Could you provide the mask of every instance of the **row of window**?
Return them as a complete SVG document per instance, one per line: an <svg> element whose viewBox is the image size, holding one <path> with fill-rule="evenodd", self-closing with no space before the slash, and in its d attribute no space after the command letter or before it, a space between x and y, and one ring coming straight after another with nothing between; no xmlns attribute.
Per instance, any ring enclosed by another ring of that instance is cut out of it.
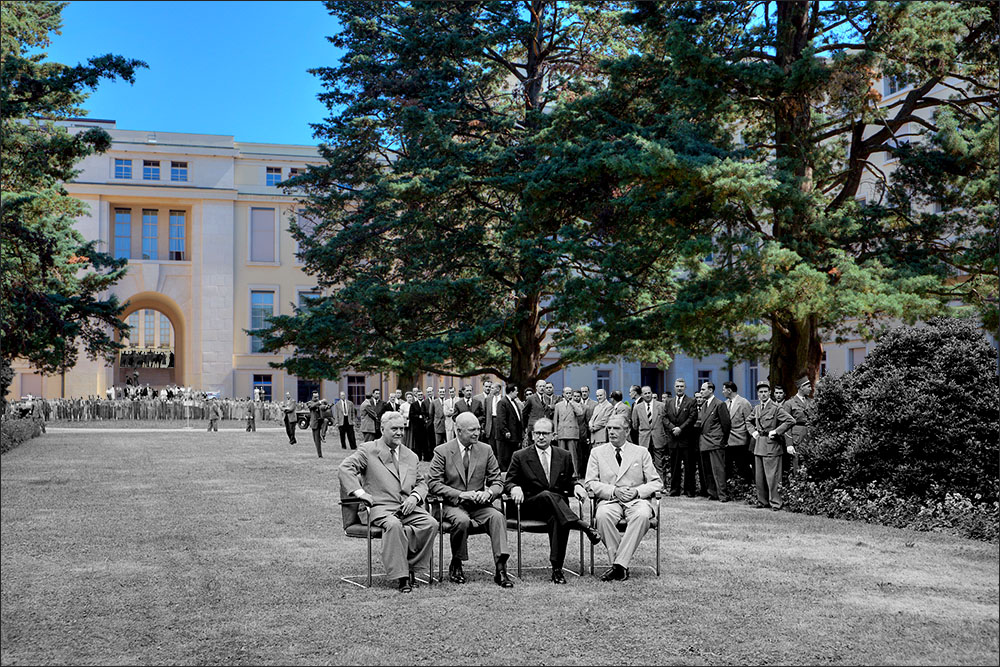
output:
<svg viewBox="0 0 1000 667"><path fill-rule="evenodd" d="M282 167L274 167L268 166L265 170L265 184L268 186L277 186L283 179L283 171ZM294 167L289 169L287 178L292 178L301 174L303 169Z"/></svg>
<svg viewBox="0 0 1000 667"><path fill-rule="evenodd" d="M266 319L274 315L275 301L276 296L274 290L251 290L250 297L250 324L249 329L255 331L265 329L267 325ZM311 290L300 290L298 294L298 308L303 309L307 307L310 300L320 296L318 292ZM258 336L250 335L250 353L260 353L262 349L262 339Z"/></svg>
<svg viewBox="0 0 1000 667"><path fill-rule="evenodd" d="M365 400L366 388L366 381L364 375L348 375L346 392L348 399L354 403L357 408ZM251 394L256 392L263 401L274 401L273 386L273 376L269 374L252 374ZM319 383L314 381L298 379L296 395L298 401L306 401L310 399L313 390L319 390Z"/></svg>
<svg viewBox="0 0 1000 667"><path fill-rule="evenodd" d="M130 347L161 348L169 348L171 344L171 338L172 326L168 317L162 313L151 309L136 311L129 315L127 320L130 330L125 341L126 345ZM159 319L157 328L157 315Z"/></svg>
<svg viewBox="0 0 1000 667"><path fill-rule="evenodd" d="M113 253L116 258L132 259L132 210L127 208L116 208L114 215L114 246ZM142 241L140 258L146 260L159 260L159 211L155 209L142 209ZM173 260L186 260L186 211L169 210L168 259Z"/></svg>
<svg viewBox="0 0 1000 667"><path fill-rule="evenodd" d="M161 162L157 160L142 160L142 180L149 181L161 181ZM115 158L114 163L114 179L133 179L133 160ZM177 182L185 182L189 181L188 163L180 161L170 161L170 181Z"/></svg>

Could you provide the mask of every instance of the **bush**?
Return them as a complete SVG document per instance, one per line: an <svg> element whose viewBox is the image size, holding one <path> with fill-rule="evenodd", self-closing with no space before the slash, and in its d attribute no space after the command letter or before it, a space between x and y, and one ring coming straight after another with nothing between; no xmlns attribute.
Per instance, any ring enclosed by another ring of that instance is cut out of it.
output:
<svg viewBox="0 0 1000 667"><path fill-rule="evenodd" d="M4 419L0 420L0 454L6 453L28 440L41 434L41 428L39 423L31 418L21 418L9 417Z"/></svg>
<svg viewBox="0 0 1000 667"><path fill-rule="evenodd" d="M817 389L815 427L800 453L808 480L825 490L835 488L854 492L874 488L892 498L918 499L921 505L945 502L949 495L988 505L998 501L998 458L1000 454L1000 429L996 402L1000 391L996 353L980 329L970 320L936 319L921 327L902 327L889 331L860 367L842 376L824 378Z"/></svg>

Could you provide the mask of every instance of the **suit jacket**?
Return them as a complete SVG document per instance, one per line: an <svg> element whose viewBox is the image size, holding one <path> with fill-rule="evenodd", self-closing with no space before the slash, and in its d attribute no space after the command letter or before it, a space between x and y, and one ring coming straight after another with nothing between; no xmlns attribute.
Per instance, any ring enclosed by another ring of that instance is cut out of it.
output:
<svg viewBox="0 0 1000 667"><path fill-rule="evenodd" d="M482 437L489 441L493 436L494 426L493 411L494 403L500 399L500 397L491 393L485 397L483 402L484 410L484 416Z"/></svg>
<svg viewBox="0 0 1000 667"><path fill-rule="evenodd" d="M789 436L786 443L796 447L800 446L808 432L810 417L809 413L812 406L812 400L801 397L801 395L797 395L784 402L782 406L786 412L792 416L795 422L789 432Z"/></svg>
<svg viewBox="0 0 1000 667"><path fill-rule="evenodd" d="M745 446L749 440L748 431L748 421L753 409L748 400L737 394L734 398L727 400L727 407L729 411L731 420L731 431L729 441L729 446Z"/></svg>
<svg viewBox="0 0 1000 667"><path fill-rule="evenodd" d="M516 486L520 486L527 500L546 490L556 492L566 496L571 496L578 481L575 476L570 453L560 448L550 446L550 471L551 481L545 475L536 447L534 445L514 451L507 473L504 488L508 494Z"/></svg>
<svg viewBox="0 0 1000 667"><path fill-rule="evenodd" d="M662 418L663 403L654 398L650 403L652 421L647 415L646 400L638 401L632 411L632 428L638 431L639 435L638 446L646 448L663 449L666 445L665 433L663 429Z"/></svg>
<svg viewBox="0 0 1000 667"><path fill-rule="evenodd" d="M482 417L486 416L483 411L482 404L477 398L473 397L467 401L465 398L456 398L454 405L454 416L456 419L458 415L464 412L471 412L478 418L480 418L481 425L482 427Z"/></svg>
<svg viewBox="0 0 1000 667"><path fill-rule="evenodd" d="M345 417L348 425L353 425L355 421L354 408L353 402L346 400L339 400L335 403L334 410L334 419L337 426L343 425Z"/></svg>
<svg viewBox="0 0 1000 667"><path fill-rule="evenodd" d="M667 448L672 449L687 448L690 444L691 431L698 417L696 400L685 395L681 399L680 409L678 411L676 397L671 398L664 405L662 417L666 440ZM677 436L672 435L675 427L681 427L681 433Z"/></svg>
<svg viewBox="0 0 1000 667"><path fill-rule="evenodd" d="M613 414L617 414L623 417L627 426L630 427L631 421L631 406L623 401L619 401L613 405L614 410Z"/></svg>
<svg viewBox="0 0 1000 667"><path fill-rule="evenodd" d="M323 416L322 414L324 407L321 400L317 399L318 400L308 402L307 405L310 414L309 425L310 429L317 429L321 428Z"/></svg>
<svg viewBox="0 0 1000 667"><path fill-rule="evenodd" d="M291 399L281 402L280 406L283 413L282 420L287 423L294 423L296 419L297 402Z"/></svg>
<svg viewBox="0 0 1000 667"><path fill-rule="evenodd" d="M532 394L525 402L522 412L522 424L524 432L530 432L535 422L546 415L546 407L538 394Z"/></svg>
<svg viewBox="0 0 1000 667"><path fill-rule="evenodd" d="M459 499L461 492L487 490L491 492L494 499L501 495L503 488L499 464L490 446L480 441L473 443L470 458L469 473L466 477L462 453L463 448L459 440L455 438L435 448L430 468L428 485L430 493L441 496L446 504L457 506L463 504Z"/></svg>
<svg viewBox="0 0 1000 667"><path fill-rule="evenodd" d="M731 429L731 419L727 408L724 402L713 396L703 407L696 423L700 431L699 436L699 450L704 451L727 448Z"/></svg>
<svg viewBox="0 0 1000 667"><path fill-rule="evenodd" d="M444 399L436 398L431 401L432 410L431 413L434 432L442 434L446 433L446 426L444 410Z"/></svg>
<svg viewBox="0 0 1000 667"><path fill-rule="evenodd" d="M522 421L519 414L519 409L513 404L507 396L503 396L497 408L497 418L495 426L496 434L497 438L510 443L520 443L523 438L523 434Z"/></svg>
<svg viewBox="0 0 1000 667"><path fill-rule="evenodd" d="M399 475L395 469L390 448L380 439L364 443L341 463L338 476L343 493L349 495L362 488L374 498L373 507L369 509L370 521L375 522L397 511L409 495L415 492L423 502L428 492L427 485L418 467L418 458L411 450L403 446L399 446Z"/></svg>
<svg viewBox="0 0 1000 667"><path fill-rule="evenodd" d="M593 493L599 504L620 501L610 499L616 487L635 487L639 497L623 505L630 506L636 503L648 501L656 492L662 489L662 479L653 464L652 457L647 448L627 442L621 447L622 463L619 467L615 457L615 448L610 442L592 449L588 463L585 486L589 492Z"/></svg>
<svg viewBox="0 0 1000 667"><path fill-rule="evenodd" d="M758 432L754 447L754 455L763 457L780 456L785 453L785 445L781 436L793 426L795 422L794 418L774 401L769 400L754 407L749 422L749 430ZM775 430L778 437L770 440L768 436L771 430Z"/></svg>
<svg viewBox="0 0 1000 667"><path fill-rule="evenodd" d="M579 418L584 414L583 403L574 403L571 401L563 400L556 403L554 410L554 438L562 440L577 440L580 436L580 430Z"/></svg>
<svg viewBox="0 0 1000 667"><path fill-rule="evenodd" d="M380 400L377 404L373 399L367 399L362 403L361 412L361 429L363 433L375 433L379 430L376 427L380 418L379 408L382 403Z"/></svg>
<svg viewBox="0 0 1000 667"><path fill-rule="evenodd" d="M594 445L608 442L608 437L606 427L608 421L614 412L614 408L608 400L596 404L588 426L589 428L591 441Z"/></svg>

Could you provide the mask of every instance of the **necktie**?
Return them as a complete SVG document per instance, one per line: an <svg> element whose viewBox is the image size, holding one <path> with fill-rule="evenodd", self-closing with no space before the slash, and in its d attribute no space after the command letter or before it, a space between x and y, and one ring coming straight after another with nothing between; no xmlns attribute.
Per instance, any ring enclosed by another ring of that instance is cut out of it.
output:
<svg viewBox="0 0 1000 667"><path fill-rule="evenodd" d="M463 461L466 479L468 479L470 468L471 453L470 455L471 446L463 447Z"/></svg>
<svg viewBox="0 0 1000 667"><path fill-rule="evenodd" d="M615 456L618 466L620 467L622 463L622 459L621 450L620 448L616 448L615 451Z"/></svg>
<svg viewBox="0 0 1000 667"><path fill-rule="evenodd" d="M646 409L647 421L649 425L652 425L652 416L651 405L648 401L646 404Z"/></svg>
<svg viewBox="0 0 1000 667"><path fill-rule="evenodd" d="M550 463L549 454L548 449L540 451L542 465L547 479L551 486Z"/></svg>
<svg viewBox="0 0 1000 667"><path fill-rule="evenodd" d="M400 476L399 462L398 455L398 450L394 448L390 451L392 451L392 456L394 468L397 476Z"/></svg>
<svg viewBox="0 0 1000 667"><path fill-rule="evenodd" d="M681 397L678 397L676 401L676 406L675 410L679 412L681 405Z"/></svg>

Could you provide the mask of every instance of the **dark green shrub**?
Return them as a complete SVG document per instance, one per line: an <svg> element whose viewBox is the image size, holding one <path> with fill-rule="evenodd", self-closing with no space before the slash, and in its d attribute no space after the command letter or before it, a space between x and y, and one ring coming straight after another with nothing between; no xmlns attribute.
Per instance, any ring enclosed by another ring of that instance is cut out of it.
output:
<svg viewBox="0 0 1000 667"><path fill-rule="evenodd" d="M886 334L860 367L842 376L824 378L817 391L815 427L801 454L807 480L825 488L856 490L875 487L892 497L942 503L950 493L977 503L996 503L1000 452L1000 418L996 351L975 323L965 320L939 318L923 326L895 328Z"/></svg>
<svg viewBox="0 0 1000 667"><path fill-rule="evenodd" d="M0 420L0 454L5 453L18 446L27 440L40 435L41 431L40 423L31 418L20 418L11 417Z"/></svg>

